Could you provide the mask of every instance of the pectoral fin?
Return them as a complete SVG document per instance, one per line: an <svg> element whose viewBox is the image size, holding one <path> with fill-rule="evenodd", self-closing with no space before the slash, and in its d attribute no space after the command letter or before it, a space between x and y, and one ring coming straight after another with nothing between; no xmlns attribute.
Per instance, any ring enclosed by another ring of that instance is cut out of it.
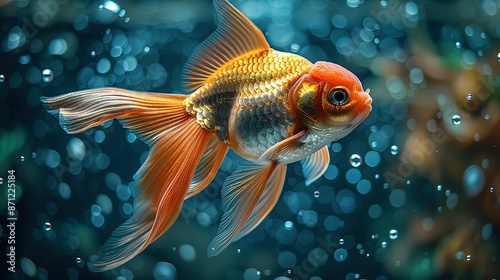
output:
<svg viewBox="0 0 500 280"><path fill-rule="evenodd" d="M302 130L290 137L277 143L270 148L265 152L261 156L258 160L258 162L265 162L276 161L280 155L281 156L293 153L296 148L302 143L301 141L302 137L306 135L306 130Z"/></svg>
<svg viewBox="0 0 500 280"><path fill-rule="evenodd" d="M327 146L324 147L308 157L307 157L300 161L303 169L303 173L306 180L305 185L308 186L321 177L326 170L328 166L330 160L329 153Z"/></svg>

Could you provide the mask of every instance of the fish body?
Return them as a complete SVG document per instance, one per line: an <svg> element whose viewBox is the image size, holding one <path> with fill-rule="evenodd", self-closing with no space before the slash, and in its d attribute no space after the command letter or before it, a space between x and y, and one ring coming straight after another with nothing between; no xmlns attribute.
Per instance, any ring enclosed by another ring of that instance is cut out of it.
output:
<svg viewBox="0 0 500 280"><path fill-rule="evenodd" d="M270 49L251 53L232 61L216 72L211 80L193 93L185 102L188 112L196 116L198 123L204 128L215 132L223 143L226 143L241 156L247 159L256 160L266 151L277 143L293 135L297 126L292 113L288 97L288 93L296 81L311 68L312 63L300 56Z"/></svg>
<svg viewBox="0 0 500 280"><path fill-rule="evenodd" d="M276 51L270 48L263 35L250 20L225 0L213 0L219 22L216 31L198 46L186 64L183 75L184 87L193 94L166 94L137 92L114 88L89 89L54 97L42 97L41 101L48 111L57 117L62 127L69 133L79 133L115 118L150 147L149 156L133 177L135 191L133 215L114 231L103 247L101 256L88 264L90 270L100 272L120 266L138 254L170 228L180 213L183 201L202 191L213 179L229 148L248 161L239 165L226 179L221 189L222 209L223 213L217 235L208 246L207 254L214 257L230 244L252 231L272 209L278 200L284 182L287 163L300 161L307 186L323 175L329 163L329 153L326 145L347 135L366 118L371 110L371 99L355 75L341 66L328 62L312 63L299 55Z"/></svg>

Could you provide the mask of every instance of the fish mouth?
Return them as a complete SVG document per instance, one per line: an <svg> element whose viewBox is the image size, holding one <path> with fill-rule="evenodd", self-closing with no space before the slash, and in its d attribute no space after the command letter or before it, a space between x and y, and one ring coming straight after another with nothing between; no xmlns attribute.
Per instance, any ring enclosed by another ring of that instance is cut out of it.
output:
<svg viewBox="0 0 500 280"><path fill-rule="evenodd" d="M365 92L367 98L366 99L362 104L360 104L356 113L356 116L363 116L361 120L361 121L365 119L371 111L372 109L371 102L372 104L372 99L368 94L368 92Z"/></svg>

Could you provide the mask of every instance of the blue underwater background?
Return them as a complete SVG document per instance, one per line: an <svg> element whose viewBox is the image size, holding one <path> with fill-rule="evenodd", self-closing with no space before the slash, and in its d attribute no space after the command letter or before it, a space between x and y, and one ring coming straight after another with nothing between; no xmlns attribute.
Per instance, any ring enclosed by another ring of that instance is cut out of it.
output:
<svg viewBox="0 0 500 280"><path fill-rule="evenodd" d="M207 258L207 246L216 233L220 218L220 185L242 160L230 151L212 183L201 193L185 202L180 216L172 228L137 257L120 267L104 273L90 273L85 264L100 253L100 247L115 228L129 217L133 209L132 177L147 156L148 148L115 120L77 135L67 135L55 119L41 107L39 96L53 96L82 89L112 86L141 91L170 93L181 92L181 69L194 48L214 31L213 4L207 0L174 1L86 0L0 0L0 226L1 279L362 279L499 279L500 275L500 131L500 2L495 0L460 0L454 1L404 0L232 0L233 4L251 19L264 33L273 49L297 53L313 61L324 60L340 64L357 74L365 88L371 89L373 111L359 127L345 138L329 146L331 162L324 176L310 186L305 186L300 164L289 165L283 191L275 208L258 228L214 258ZM12 256L11 240L15 240L14 255L15 272L10 271ZM11 225L13 217L17 217L14 229ZM15 200L8 195L15 190Z"/></svg>

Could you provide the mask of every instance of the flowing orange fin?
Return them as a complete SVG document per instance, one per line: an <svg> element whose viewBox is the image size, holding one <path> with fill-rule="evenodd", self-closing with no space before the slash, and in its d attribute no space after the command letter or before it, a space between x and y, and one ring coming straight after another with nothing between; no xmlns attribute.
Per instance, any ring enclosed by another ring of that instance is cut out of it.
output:
<svg viewBox="0 0 500 280"><path fill-rule="evenodd" d="M158 139L151 149L150 154L145 162L134 176L136 192L134 200L134 213L131 218L115 230L102 249L102 255L96 260L89 263L89 269L93 271L105 271L116 267L133 258L171 227L180 213L183 201L188 189L196 167L210 138L210 132L203 129L197 124L195 119L189 118L184 123L180 123L177 127L170 128L168 132ZM198 139L190 142L189 139Z"/></svg>
<svg viewBox="0 0 500 280"><path fill-rule="evenodd" d="M118 118L124 126L129 128L152 147L146 161L134 176L135 185L134 206L134 213L127 221L115 230L102 249L102 255L96 260L89 263L89 269L98 272L115 268L136 256L170 227L175 221L181 211L181 207L201 158L207 153L206 148L211 139L212 132L201 128L193 117L186 112L183 102L185 96L175 95L139 93L110 88L83 91L52 98L42 98L42 102L52 113L60 118L61 125L70 133L76 133L100 124L113 118ZM213 148L219 148L216 144Z"/></svg>
<svg viewBox="0 0 500 280"><path fill-rule="evenodd" d="M212 180L217 173L220 166L229 148L227 144L220 142L218 137L216 134L212 134L211 138L208 145L206 147L204 153L196 170L185 199L187 199L193 196L203 190Z"/></svg>
<svg viewBox="0 0 500 280"><path fill-rule="evenodd" d="M262 221L274 207L280 196L283 186L285 178L286 172L286 165L281 165L277 167L276 176L273 176L266 186L266 187L257 204L253 210L248 220L243 228L239 233L234 240L234 242L240 239L245 236L258 226Z"/></svg>
<svg viewBox="0 0 500 280"><path fill-rule="evenodd" d="M276 172L283 169L278 167L279 163L273 162L268 165L239 165L236 169L224 182L221 193L223 214L217 236L210 242L207 253L210 257L218 255L223 250L230 244L244 227L261 196L265 187L270 182L280 181L274 177L281 177L283 172Z"/></svg>
<svg viewBox="0 0 500 280"><path fill-rule="evenodd" d="M305 185L308 186L321 177L324 173L328 167L330 160L329 152L327 146L324 147L317 151L313 154L307 157L300 161L301 165L302 165L304 177L306 178Z"/></svg>
<svg viewBox="0 0 500 280"><path fill-rule="evenodd" d="M183 84L185 89L189 91L195 90L208 80L210 76L225 64L238 57L252 51L269 49L269 46L262 33L250 20L226 0L214 0L215 9L218 19L218 26L215 32L200 44L188 60L183 71Z"/></svg>
<svg viewBox="0 0 500 280"><path fill-rule="evenodd" d="M99 88L80 91L66 94L55 97L41 97L41 101L43 105L50 113L59 118L60 126L71 134L76 134L115 118L119 119L123 123L125 127L129 128L143 141L149 145L165 131L165 124L170 123L179 122L178 118L185 115L185 107L180 105L187 95L144 93L129 91L117 88Z"/></svg>

